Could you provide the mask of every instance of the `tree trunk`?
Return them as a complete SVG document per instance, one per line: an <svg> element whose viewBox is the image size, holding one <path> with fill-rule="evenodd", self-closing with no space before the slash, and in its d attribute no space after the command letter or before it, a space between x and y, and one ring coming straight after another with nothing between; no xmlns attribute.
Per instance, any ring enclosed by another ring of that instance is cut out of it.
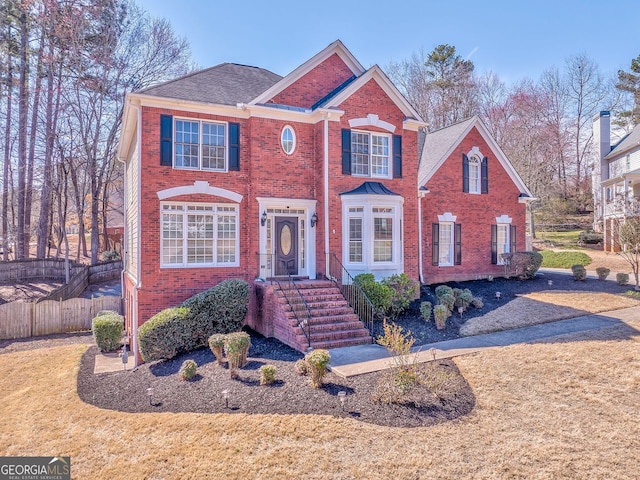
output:
<svg viewBox="0 0 640 480"><path fill-rule="evenodd" d="M5 129L4 142L3 184L2 195L2 240L3 260L8 262L9 239L8 224L9 180L10 144L11 119L12 107L12 86L13 80L11 60L11 56L7 56L7 98L6 96L7 105L6 111L7 115Z"/></svg>
<svg viewBox="0 0 640 480"><path fill-rule="evenodd" d="M25 257L25 251L28 251L28 245L25 246L25 197L26 177L27 155L27 129L28 107L28 87L27 55L28 41L27 18L26 12L22 11L20 15L20 51L18 107L18 167L17 208L17 228L16 237L17 241L16 254L16 259L21 259Z"/></svg>

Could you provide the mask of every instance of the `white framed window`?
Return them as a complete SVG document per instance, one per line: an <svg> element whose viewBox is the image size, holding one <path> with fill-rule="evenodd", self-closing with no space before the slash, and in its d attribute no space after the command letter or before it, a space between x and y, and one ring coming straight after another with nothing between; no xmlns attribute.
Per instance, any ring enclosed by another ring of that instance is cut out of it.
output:
<svg viewBox="0 0 640 480"><path fill-rule="evenodd" d="M238 221L238 211L236 205L165 202L161 202L161 267L186 267L237 266L239 250Z"/></svg>
<svg viewBox="0 0 640 480"><path fill-rule="evenodd" d="M348 216L348 222L349 262L354 263L363 263L363 207L349 207Z"/></svg>
<svg viewBox="0 0 640 480"><path fill-rule="evenodd" d="M372 211L373 215L373 263L393 262L393 235L394 209L391 207L373 207Z"/></svg>
<svg viewBox="0 0 640 480"><path fill-rule="evenodd" d="M291 155L295 151L296 143L296 139L295 132L290 125L285 125L282 131L281 136L281 145L283 150L287 155Z"/></svg>
<svg viewBox="0 0 640 480"><path fill-rule="evenodd" d="M469 193L477 194L481 194L481 161L479 157L475 155L472 155L468 157L469 159Z"/></svg>
<svg viewBox="0 0 640 480"><path fill-rule="evenodd" d="M453 253L454 251L453 246L454 236L453 232L454 222L439 222L439 240L438 238L439 249L438 266L453 266Z"/></svg>
<svg viewBox="0 0 640 480"><path fill-rule="evenodd" d="M390 135L356 131L351 131L351 171L352 175L364 176L382 178L390 178L391 173L390 160L390 153L391 137Z"/></svg>
<svg viewBox="0 0 640 480"><path fill-rule="evenodd" d="M496 237L497 265L503 265L504 261L501 254L509 253L510 249L509 248L510 244L509 235L510 225L503 223L497 224Z"/></svg>
<svg viewBox="0 0 640 480"><path fill-rule="evenodd" d="M227 123L174 118L174 168L219 171L226 171L227 167Z"/></svg>

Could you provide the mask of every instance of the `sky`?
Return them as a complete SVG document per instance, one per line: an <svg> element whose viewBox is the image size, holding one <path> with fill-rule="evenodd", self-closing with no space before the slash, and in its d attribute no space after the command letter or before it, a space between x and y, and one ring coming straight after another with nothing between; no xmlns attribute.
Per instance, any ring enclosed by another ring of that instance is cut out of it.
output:
<svg viewBox="0 0 640 480"><path fill-rule="evenodd" d="M155 17L164 17L170 21L176 34L189 40L194 61L203 68L226 62L262 67L283 76L339 38L365 68L377 64L384 69L391 63L408 59L421 48L427 53L440 44L452 44L463 58L472 60L478 73L492 71L509 85L525 77L536 79L549 67L562 69L568 57L584 53L598 64L604 74L612 74L621 69L628 70L632 59L640 55L640 38L639 32L640 4L639 0L526 0L426 0L420 1L386 0L327 0L313 2L302 0L180 0L137 0L138 4Z"/></svg>

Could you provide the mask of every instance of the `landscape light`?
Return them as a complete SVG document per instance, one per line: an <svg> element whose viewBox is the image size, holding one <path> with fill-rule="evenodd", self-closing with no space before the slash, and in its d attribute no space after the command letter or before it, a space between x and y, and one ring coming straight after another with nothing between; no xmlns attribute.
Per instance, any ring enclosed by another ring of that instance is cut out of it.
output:
<svg viewBox="0 0 640 480"><path fill-rule="evenodd" d="M338 397L340 401L342 410L343 412L345 409L346 395L347 395L346 391L339 391L338 393Z"/></svg>
<svg viewBox="0 0 640 480"><path fill-rule="evenodd" d="M225 408L228 409L229 407L229 402L230 390L228 389L226 389L221 392L225 401Z"/></svg>
<svg viewBox="0 0 640 480"><path fill-rule="evenodd" d="M149 403L152 407L153 405L153 401L154 389L153 387L149 387L146 391L149 398Z"/></svg>
<svg viewBox="0 0 640 480"><path fill-rule="evenodd" d="M498 300L501 298L501 292L497 291L496 291L495 295Z"/></svg>

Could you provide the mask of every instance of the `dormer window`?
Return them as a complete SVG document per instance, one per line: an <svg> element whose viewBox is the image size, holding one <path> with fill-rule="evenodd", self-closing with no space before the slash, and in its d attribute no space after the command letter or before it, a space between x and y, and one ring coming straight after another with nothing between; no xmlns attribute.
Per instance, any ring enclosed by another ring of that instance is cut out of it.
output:
<svg viewBox="0 0 640 480"><path fill-rule="evenodd" d="M483 156L477 146L473 147L471 151L463 155L463 192L474 194L488 194L488 158Z"/></svg>

